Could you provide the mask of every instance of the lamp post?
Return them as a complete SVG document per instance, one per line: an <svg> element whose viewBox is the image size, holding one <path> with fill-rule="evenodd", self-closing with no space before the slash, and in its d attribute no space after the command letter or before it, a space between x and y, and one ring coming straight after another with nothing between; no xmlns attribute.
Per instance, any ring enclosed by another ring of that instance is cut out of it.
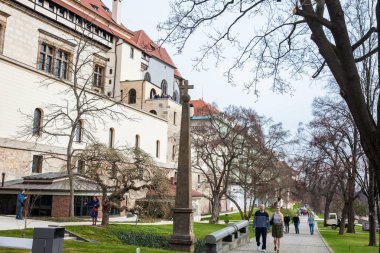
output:
<svg viewBox="0 0 380 253"><path fill-rule="evenodd" d="M172 209L173 213L173 233L170 241L172 250L194 252L194 245L196 241L193 231L193 215L192 200L191 159L190 128L190 97L188 93L188 89L193 89L193 85L188 85L188 81L184 80L180 86L182 99L182 111L181 124L179 149L177 181L176 190L175 207Z"/></svg>

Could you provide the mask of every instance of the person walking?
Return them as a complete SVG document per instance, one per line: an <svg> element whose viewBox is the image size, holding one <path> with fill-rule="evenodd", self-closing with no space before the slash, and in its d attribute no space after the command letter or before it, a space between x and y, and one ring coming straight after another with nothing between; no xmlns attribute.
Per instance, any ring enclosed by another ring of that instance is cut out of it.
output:
<svg viewBox="0 0 380 253"><path fill-rule="evenodd" d="M274 239L274 251L278 253L280 252L280 238L284 237L283 236L284 224L284 218L281 212L280 211L280 207L276 207L275 211L272 215L270 223L272 224L272 236Z"/></svg>
<svg viewBox="0 0 380 253"><path fill-rule="evenodd" d="M315 221L314 216L310 213L309 212L308 218L308 222L310 230L310 234L313 235L314 233L314 229Z"/></svg>
<svg viewBox="0 0 380 253"><path fill-rule="evenodd" d="M289 233L290 218L288 214L289 213L286 213L284 219L285 229L285 233Z"/></svg>
<svg viewBox="0 0 380 253"><path fill-rule="evenodd" d="M20 189L19 193L18 193L16 206L17 208L16 219L21 220L23 219L23 211L27 197L24 196L25 192L23 189Z"/></svg>
<svg viewBox="0 0 380 253"><path fill-rule="evenodd" d="M97 221L98 215L100 204L99 199L95 196L93 196L93 199L89 202L85 205L87 205L91 208L90 213L90 215L92 219L92 225L96 225Z"/></svg>
<svg viewBox="0 0 380 253"><path fill-rule="evenodd" d="M255 227L256 238L257 248L258 251L266 252L266 245L267 231L270 227L269 222L269 214L265 211L265 207L264 204L260 204L259 209L259 210L255 212L254 217L253 223L253 227ZM262 237L262 247L260 241L260 237Z"/></svg>
<svg viewBox="0 0 380 253"><path fill-rule="evenodd" d="M299 234L299 228L300 220L298 216L298 214L296 214L292 219L295 229L296 234Z"/></svg>

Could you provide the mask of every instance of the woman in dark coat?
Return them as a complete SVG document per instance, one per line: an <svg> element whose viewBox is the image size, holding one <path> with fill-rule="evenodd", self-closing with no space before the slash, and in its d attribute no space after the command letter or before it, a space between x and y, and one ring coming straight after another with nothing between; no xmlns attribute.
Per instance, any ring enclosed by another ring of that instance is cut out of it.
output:
<svg viewBox="0 0 380 253"><path fill-rule="evenodd" d="M92 200L86 204L86 205L90 207L90 215L92 218L92 225L96 225L97 221L98 213L100 205L99 199L95 196L94 196Z"/></svg>

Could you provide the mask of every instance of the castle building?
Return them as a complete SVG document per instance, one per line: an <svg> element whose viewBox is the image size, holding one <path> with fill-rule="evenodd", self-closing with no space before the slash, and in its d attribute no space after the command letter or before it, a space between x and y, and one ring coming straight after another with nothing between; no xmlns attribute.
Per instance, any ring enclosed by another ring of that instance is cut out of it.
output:
<svg viewBox="0 0 380 253"><path fill-rule="evenodd" d="M113 0L112 11L99 0L0 0L0 104L2 119L0 123L0 171L2 178L0 189L0 214L11 214L15 212L16 194L20 188L27 189L29 194L39 196L33 215L52 216L68 216L69 190L64 159L65 160L69 138L67 133L74 117L77 100L73 99L77 95L72 87L85 87L89 113L80 118L73 142L73 150L82 150L94 140L116 147L123 146L138 147L150 154L161 168L167 170L168 177L176 178L177 155L181 117L180 95L179 86L183 78L166 50L155 43L143 30L131 31L121 23L121 0ZM76 164L78 174L75 187L75 216L87 215L85 203L89 197L98 193L97 189L80 174L83 163ZM61 108L62 114L66 114L66 121L54 122L53 112L58 112L57 108ZM39 130L46 124L49 128L54 134L50 135ZM90 110L95 105L100 108L112 108L113 112L109 115L109 110ZM203 212L199 206L199 214Z"/></svg>

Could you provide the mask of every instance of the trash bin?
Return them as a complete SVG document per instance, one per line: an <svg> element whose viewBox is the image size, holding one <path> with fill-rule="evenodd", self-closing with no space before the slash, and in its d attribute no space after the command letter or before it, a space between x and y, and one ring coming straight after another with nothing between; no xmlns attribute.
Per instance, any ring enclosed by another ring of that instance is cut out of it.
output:
<svg viewBox="0 0 380 253"><path fill-rule="evenodd" d="M34 231L32 250L32 253L62 253L64 233L65 233L65 229L60 227L50 227L46 228L35 228Z"/></svg>

